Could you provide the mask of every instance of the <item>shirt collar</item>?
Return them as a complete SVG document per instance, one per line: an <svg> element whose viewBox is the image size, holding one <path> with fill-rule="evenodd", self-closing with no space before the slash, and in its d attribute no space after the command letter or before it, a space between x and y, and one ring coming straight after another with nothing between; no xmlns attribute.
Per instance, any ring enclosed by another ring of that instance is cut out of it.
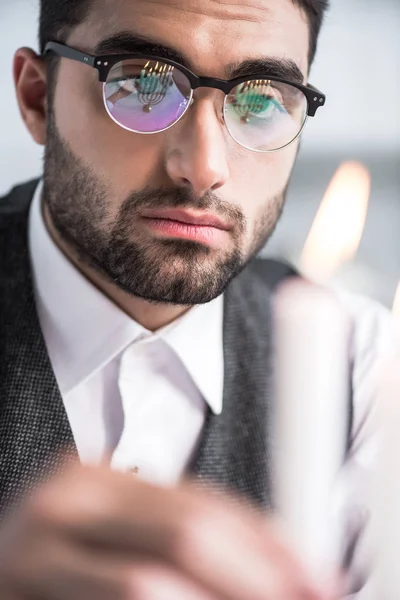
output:
<svg viewBox="0 0 400 600"><path fill-rule="evenodd" d="M224 366L223 345L223 297L221 296L207 304L195 307L172 324L160 330L159 334L168 345L173 349L187 369L198 388L215 414L221 414L223 405Z"/></svg>
<svg viewBox="0 0 400 600"><path fill-rule="evenodd" d="M143 338L160 337L175 351L213 412L220 415L222 409L223 381L223 296L207 304L195 307L170 325L153 334L132 319L111 301L83 276L54 243L44 223L41 207L41 201L43 185L41 181L34 194L29 217L29 245L38 315L51 361L62 395L66 394L116 357L131 344Z"/></svg>

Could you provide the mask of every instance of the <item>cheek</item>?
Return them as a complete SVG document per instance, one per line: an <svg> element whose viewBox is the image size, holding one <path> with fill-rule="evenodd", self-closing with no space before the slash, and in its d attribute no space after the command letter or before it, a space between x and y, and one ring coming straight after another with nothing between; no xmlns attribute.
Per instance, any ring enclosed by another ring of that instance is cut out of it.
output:
<svg viewBox="0 0 400 600"><path fill-rule="evenodd" d="M78 65L81 76L77 77L71 70L73 62L60 69L55 98L55 116L57 127L61 136L69 145L74 154L91 167L98 177L105 181L119 194L127 195L134 190L143 188L154 180L154 175L163 163L161 134L152 136L143 136L129 132L115 124L108 115L104 106L102 94L102 84L90 72L86 77L82 75L88 67Z"/></svg>
<svg viewBox="0 0 400 600"><path fill-rule="evenodd" d="M258 219L268 208L275 199L280 197L287 186L297 154L298 145L294 144L283 150L269 154L252 154L245 163L235 169L238 175L234 183L235 194L238 198L243 212L248 220L248 229L251 236Z"/></svg>

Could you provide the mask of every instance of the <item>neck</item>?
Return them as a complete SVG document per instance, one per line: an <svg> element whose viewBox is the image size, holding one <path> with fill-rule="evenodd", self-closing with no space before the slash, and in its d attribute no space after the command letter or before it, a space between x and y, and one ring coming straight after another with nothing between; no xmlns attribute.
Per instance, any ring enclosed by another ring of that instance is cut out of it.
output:
<svg viewBox="0 0 400 600"><path fill-rule="evenodd" d="M155 331L171 323L190 310L190 307L151 302L131 295L119 288L112 282L92 268L83 263L79 258L76 251L62 238L54 226L50 214L46 205L43 206L43 214L45 225L53 241L71 263L101 292L105 295L130 317L149 331Z"/></svg>

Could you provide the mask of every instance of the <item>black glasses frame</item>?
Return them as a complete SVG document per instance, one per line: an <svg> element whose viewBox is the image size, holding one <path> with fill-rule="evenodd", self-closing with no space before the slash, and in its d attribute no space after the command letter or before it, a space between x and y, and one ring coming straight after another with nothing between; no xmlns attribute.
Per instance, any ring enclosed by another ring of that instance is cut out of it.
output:
<svg viewBox="0 0 400 600"><path fill-rule="evenodd" d="M106 83L110 70L118 63L125 60L138 59L138 58L159 61L172 66L179 70L186 76L190 83L193 91L199 88L211 88L220 90L227 95L238 85L249 81L265 79L293 86L302 92L305 96L307 100L307 116L314 117L318 108L325 105L326 96L316 88L310 85L306 86L263 73L226 80L215 78L198 76L184 66L170 59L149 54L138 53L105 55L97 56L85 53L58 42L50 42L46 44L43 55L52 52L61 57L77 61L96 69L99 74L99 82Z"/></svg>

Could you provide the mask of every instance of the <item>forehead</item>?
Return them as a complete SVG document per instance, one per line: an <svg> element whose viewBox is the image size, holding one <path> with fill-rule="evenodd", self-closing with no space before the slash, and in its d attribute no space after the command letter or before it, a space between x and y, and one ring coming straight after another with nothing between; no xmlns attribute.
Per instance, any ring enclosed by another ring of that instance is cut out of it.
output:
<svg viewBox="0 0 400 600"><path fill-rule="evenodd" d="M308 68L309 28L306 15L290 0L96 0L93 5L88 18L71 33L69 44L78 44L88 52L92 51L100 41L122 31L126 31L145 36L182 54L197 72L221 78L224 65L265 57L284 58L294 61L306 77Z"/></svg>

